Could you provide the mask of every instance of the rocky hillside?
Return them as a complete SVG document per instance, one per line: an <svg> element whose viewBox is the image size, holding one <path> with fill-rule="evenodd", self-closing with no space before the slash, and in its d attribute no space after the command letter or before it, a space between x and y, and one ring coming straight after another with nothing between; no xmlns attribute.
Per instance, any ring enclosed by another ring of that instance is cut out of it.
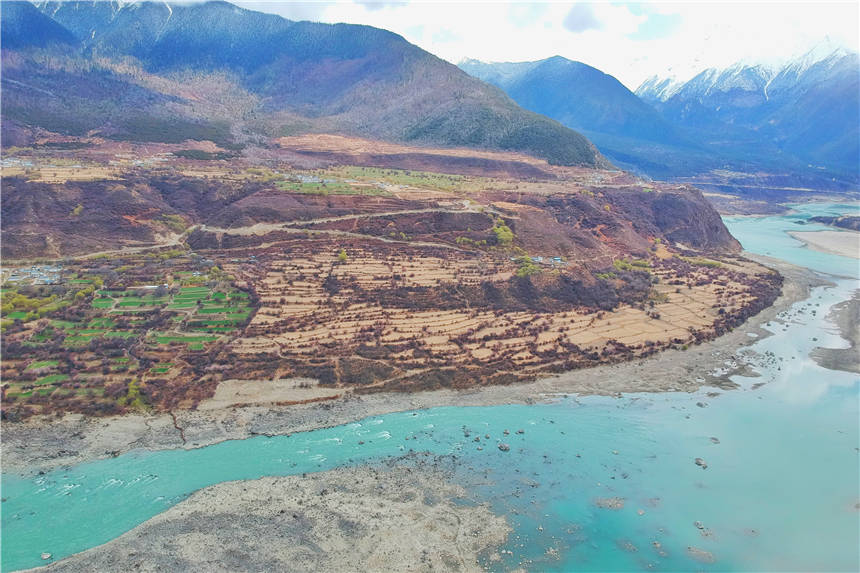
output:
<svg viewBox="0 0 860 573"><path fill-rule="evenodd" d="M286 138L261 166L237 155L231 159L194 159L225 154L181 150L182 145L118 144L109 140L59 142L16 152L15 160L23 167L4 169L2 256L11 259L76 255L121 248L180 244L187 238L195 248L231 247L217 239L218 229L241 236L256 235L255 224L274 232L295 232L315 229L378 237L393 234L413 240L488 249L500 242L530 253L608 264L617 256L645 255L656 241L702 252L738 251L739 246L700 191L688 186L647 184L621 172L561 168L523 156L499 153L433 150L402 146L377 146L375 154L349 153L356 146L373 144L362 140L332 139L340 148L308 150ZM95 160L117 156L138 158L122 166L99 164ZM410 171L401 166L429 166L433 171ZM191 238L180 235L195 226L202 227ZM70 168L56 167L59 157ZM307 165L303 168L289 167L287 162ZM507 241L499 233L514 233Z"/></svg>

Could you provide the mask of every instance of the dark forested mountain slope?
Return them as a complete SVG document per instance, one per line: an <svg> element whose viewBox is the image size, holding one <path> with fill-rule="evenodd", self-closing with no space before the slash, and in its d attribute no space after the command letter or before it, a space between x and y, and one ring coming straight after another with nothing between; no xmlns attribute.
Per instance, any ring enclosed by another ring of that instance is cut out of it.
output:
<svg viewBox="0 0 860 573"><path fill-rule="evenodd" d="M36 46L63 45L76 45L78 41L73 33L43 14L30 3L22 2L1 2L0 7L0 33L2 33L2 47L9 49L18 49Z"/></svg>
<svg viewBox="0 0 860 573"><path fill-rule="evenodd" d="M589 132L626 136L662 142L678 140L675 129L655 110L636 96L615 78L583 63L557 56L540 61L516 63L485 63L468 59L459 66L472 75L502 88L523 107L554 118L571 127Z"/></svg>
<svg viewBox="0 0 860 573"><path fill-rule="evenodd" d="M140 129L140 115L153 116L158 121L177 118L185 123L220 132L222 139L291 133L296 129L337 131L384 139L440 145L479 147L526 152L558 164L604 165L605 161L585 137L548 118L522 109L500 90L482 82L387 31L365 26L295 22L217 2L173 6L167 3L47 2L37 6L48 19L16 18L9 25L35 33L50 23L56 34L75 37L80 45L46 61L43 51L11 55L19 47L3 42L4 58L16 61L3 79L27 84L26 77L39 77L39 86L3 105L4 118L57 130L68 120L74 130L95 129L131 138L161 137L164 128ZM127 97L113 82L129 84L154 95ZM75 92L85 84L105 88L85 101ZM34 11L20 5L13 10L25 15ZM107 117L99 118L93 110L108 109ZM44 105L49 92L60 101ZM50 42L42 41L30 43L46 49ZM184 92L193 84L194 99ZM222 113L213 115L213 108L220 106ZM159 96L171 102L155 101Z"/></svg>

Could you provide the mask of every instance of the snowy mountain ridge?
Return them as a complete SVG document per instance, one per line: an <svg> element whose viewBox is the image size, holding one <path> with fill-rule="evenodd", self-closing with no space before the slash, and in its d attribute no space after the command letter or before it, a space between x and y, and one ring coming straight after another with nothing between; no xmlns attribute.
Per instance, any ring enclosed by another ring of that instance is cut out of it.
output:
<svg viewBox="0 0 860 573"><path fill-rule="evenodd" d="M788 84L800 82L814 83L821 80L828 72L848 58L857 58L857 53L835 45L828 41L824 41L803 54L781 65L746 62L738 62L724 69L708 68L687 81L680 81L674 77L652 76L643 82L635 91L636 95L649 102L665 102L674 96L681 95L686 99L702 99L716 92L728 92L735 90L761 93L767 101L774 92L772 84L784 89Z"/></svg>

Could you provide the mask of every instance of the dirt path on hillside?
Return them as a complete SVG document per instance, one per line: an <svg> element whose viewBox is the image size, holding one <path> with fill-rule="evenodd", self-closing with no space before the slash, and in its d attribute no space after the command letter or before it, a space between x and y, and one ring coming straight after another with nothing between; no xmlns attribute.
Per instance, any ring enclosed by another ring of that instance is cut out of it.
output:
<svg viewBox="0 0 860 573"><path fill-rule="evenodd" d="M162 242L136 246L128 246L117 249L104 250L100 251L92 252L82 255L70 255L56 258L56 260L84 260L106 256L117 255L121 256L130 254L159 249L180 246L193 231L200 227L200 225L193 225L180 234L174 235ZM46 259L45 258L33 259L4 260L4 266L24 266L37 263Z"/></svg>
<svg viewBox="0 0 860 573"><path fill-rule="evenodd" d="M465 207L461 209L428 208L424 209L413 209L372 213L363 213L321 218L296 220L279 223L257 223L251 226L228 228L212 227L205 225L201 225L201 230L217 233L223 233L235 235L264 235L271 232L287 230L296 227L304 227L317 224L369 218L377 218L404 215L432 213L449 213L456 214L481 212L476 208ZM313 230L317 233L325 230Z"/></svg>

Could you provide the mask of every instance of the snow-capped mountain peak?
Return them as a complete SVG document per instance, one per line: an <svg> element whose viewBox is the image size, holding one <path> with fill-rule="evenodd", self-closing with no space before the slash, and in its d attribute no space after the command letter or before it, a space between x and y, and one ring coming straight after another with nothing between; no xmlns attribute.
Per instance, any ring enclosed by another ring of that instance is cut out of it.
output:
<svg viewBox="0 0 860 573"><path fill-rule="evenodd" d="M664 102L677 95L686 99L700 100L720 93L737 92L756 93L768 100L774 95L793 89L798 85L819 83L839 65L852 65L857 62L857 54L829 40L825 39L807 51L779 65L747 61L738 62L726 68L707 68L686 82L680 82L670 77L651 76L637 88L636 94L646 102Z"/></svg>
<svg viewBox="0 0 860 573"><path fill-rule="evenodd" d="M646 101L666 101L676 93L683 87L684 83L673 77L662 78L656 74L647 79L635 90L635 94Z"/></svg>

